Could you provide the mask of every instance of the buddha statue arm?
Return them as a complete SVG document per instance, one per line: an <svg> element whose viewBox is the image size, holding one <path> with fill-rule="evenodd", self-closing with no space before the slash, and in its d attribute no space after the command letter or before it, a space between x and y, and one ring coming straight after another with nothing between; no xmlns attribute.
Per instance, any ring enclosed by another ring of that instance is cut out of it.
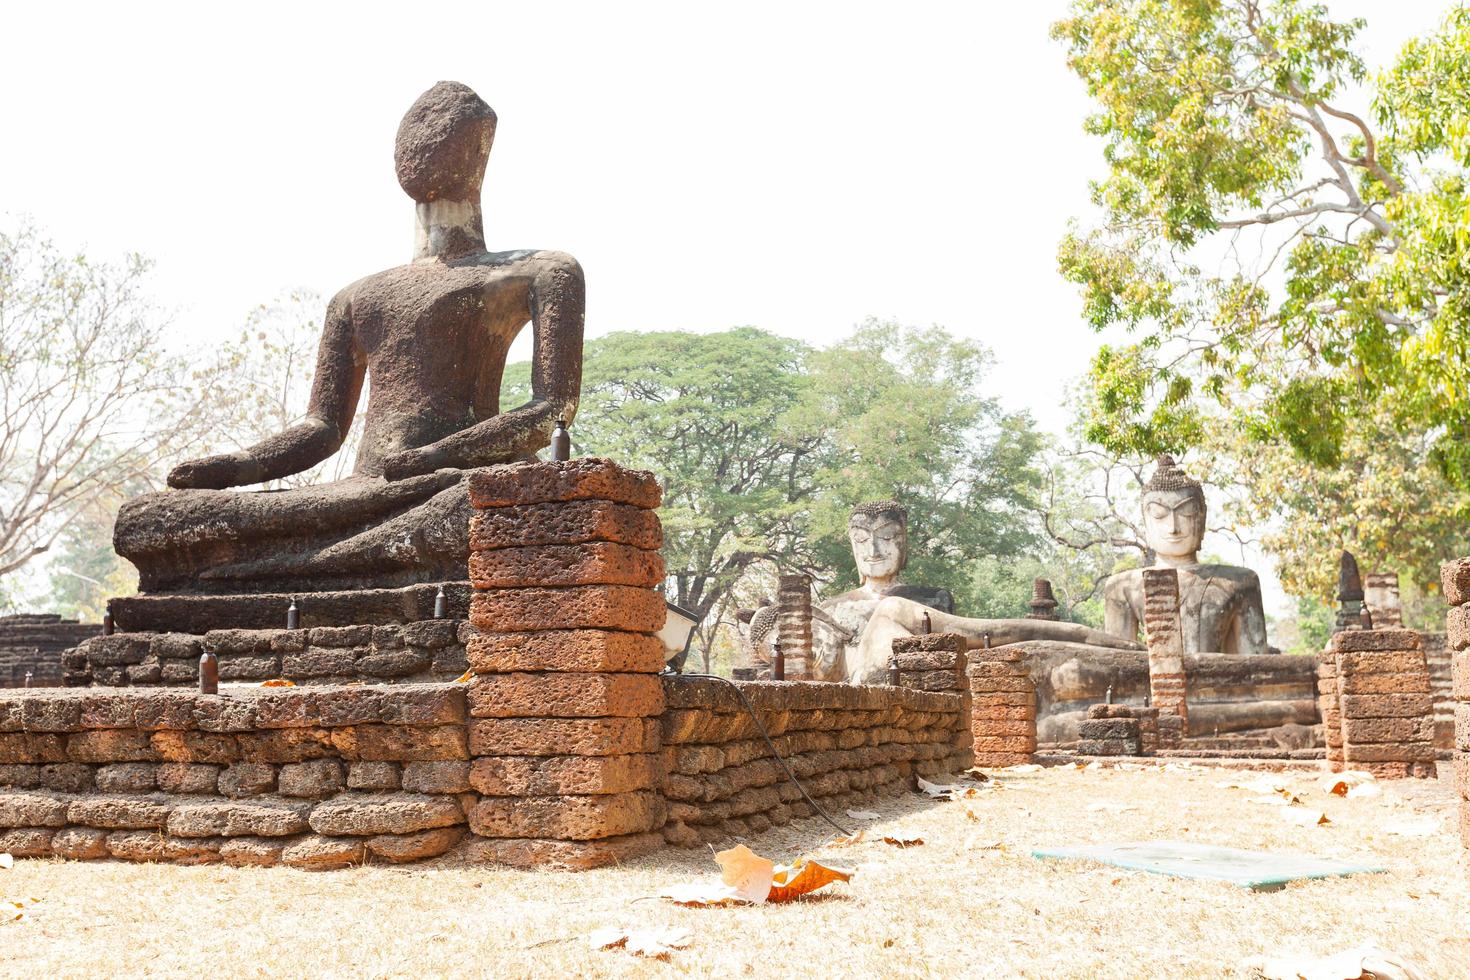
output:
<svg viewBox="0 0 1470 980"><path fill-rule="evenodd" d="M1248 571L1235 596L1236 614L1223 652L1242 654L1264 654L1269 650L1261 589L1259 579L1253 572Z"/></svg>
<svg viewBox="0 0 1470 980"><path fill-rule="evenodd" d="M365 376L365 362L354 341L349 304L339 295L329 305L319 350L317 368L306 416L301 422L243 451L206 457L181 464L169 474L168 484L176 488L221 489L264 482L303 471L326 459L339 449L352 421Z"/></svg>
<svg viewBox="0 0 1470 980"><path fill-rule="evenodd" d="M555 420L573 421L581 386L585 294L583 270L572 256L557 252L538 252L530 258L528 304L535 339L531 368L532 397L526 404L482 421L427 446L398 453L385 460L384 473L390 481L430 472L443 467L465 468L489 465L523 458L548 445Z"/></svg>

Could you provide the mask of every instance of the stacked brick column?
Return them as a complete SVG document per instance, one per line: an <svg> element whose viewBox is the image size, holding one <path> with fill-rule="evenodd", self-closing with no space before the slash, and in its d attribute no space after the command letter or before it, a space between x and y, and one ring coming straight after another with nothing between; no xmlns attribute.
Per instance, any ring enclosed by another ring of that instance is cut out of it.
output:
<svg viewBox="0 0 1470 980"><path fill-rule="evenodd" d="M781 574L778 580L778 638L783 659L784 680L802 680L811 678L812 639L811 579L803 574Z"/></svg>
<svg viewBox="0 0 1470 980"><path fill-rule="evenodd" d="M897 638L892 642L892 651L898 667L900 686L925 691L961 693L961 715L964 721L953 742L956 753L965 764L961 769L973 764L973 759L965 760L971 755L974 737L1014 736L1035 733L1034 710L1031 719L988 719L972 723L972 697L966 672L968 663L966 638L962 635L949 633L933 633Z"/></svg>
<svg viewBox="0 0 1470 980"><path fill-rule="evenodd" d="M1144 624L1148 654L1152 705L1159 709L1159 735L1161 748L1176 748L1188 731L1186 680L1183 663L1183 647L1179 611L1178 573L1174 568L1150 568L1143 571L1145 599Z"/></svg>
<svg viewBox="0 0 1470 980"><path fill-rule="evenodd" d="M1087 719L1080 723L1077 753L1085 756L1137 756L1142 754L1141 726L1131 707L1111 704L1096 704L1089 707Z"/></svg>
<svg viewBox="0 0 1470 980"><path fill-rule="evenodd" d="M1445 563L1440 570L1444 597L1451 607L1447 619L1447 643L1451 650L1452 691L1455 701L1454 764L1454 780L1460 803L1460 827L1463 844L1470 848L1470 558L1460 558Z"/></svg>
<svg viewBox="0 0 1470 980"><path fill-rule="evenodd" d="M663 647L654 633L665 623L664 599L652 588L664 578L661 528L655 511L662 494L651 473L625 470L608 460L581 459L568 462L535 462L488 468L471 478L470 499L477 511L471 527L472 632L466 648L473 677L469 687L471 786L482 796L470 812L474 858L522 866L592 867L657 848L665 813L659 758Z"/></svg>
<svg viewBox="0 0 1470 980"><path fill-rule="evenodd" d="M1435 751L1433 743L1433 706L1427 667L1417 632L1401 629L1344 630L1334 635L1330 652L1335 655L1336 679L1340 715L1342 764L1346 769L1366 770L1382 778L1435 777Z"/></svg>
<svg viewBox="0 0 1470 980"><path fill-rule="evenodd" d="M1326 759L1332 771L1339 772L1344 771L1342 741L1342 720L1338 684L1337 654L1334 648L1330 647L1320 655L1317 672L1319 697L1318 703L1323 725L1324 740L1326 748Z"/></svg>
<svg viewBox="0 0 1470 980"><path fill-rule="evenodd" d="M1009 646L1004 648L969 650L967 672L971 694L971 714L975 765L982 767L1001 767L1032 762L1037 747L1036 692L1025 660L1024 647Z"/></svg>

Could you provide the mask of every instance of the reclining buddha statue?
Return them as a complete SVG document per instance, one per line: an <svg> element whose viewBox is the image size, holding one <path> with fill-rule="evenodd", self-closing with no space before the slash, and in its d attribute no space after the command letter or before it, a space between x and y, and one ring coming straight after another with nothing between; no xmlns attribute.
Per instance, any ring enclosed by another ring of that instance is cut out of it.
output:
<svg viewBox="0 0 1470 980"><path fill-rule="evenodd" d="M412 262L364 278L340 290L328 303L307 414L301 421L245 450L186 462L168 474L169 489L132 499L120 510L113 535L116 551L137 566L144 593L304 592L464 579L468 549L467 474L473 468L529 458L548 443L555 421L573 419L580 391L585 281L576 260L565 253L535 250L487 251L482 226L480 190L497 123L495 112L466 85L440 81L410 106L396 134L395 159L398 182L416 204L416 238ZM305 471L339 451L367 384L363 438L352 476L337 482L279 491L235 490ZM502 412L499 397L507 351L527 322L534 327L531 400Z"/></svg>

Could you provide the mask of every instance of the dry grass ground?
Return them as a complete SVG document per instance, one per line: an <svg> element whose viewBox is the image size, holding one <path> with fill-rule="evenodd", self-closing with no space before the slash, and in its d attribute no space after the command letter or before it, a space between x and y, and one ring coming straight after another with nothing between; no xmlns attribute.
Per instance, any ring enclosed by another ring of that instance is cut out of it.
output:
<svg viewBox="0 0 1470 980"><path fill-rule="evenodd" d="M1369 941L1409 957L1434 977L1470 976L1470 889L1447 784L1386 784L1383 796L1361 799L1329 797L1316 787L1316 774L1293 774L1304 804L1327 812L1330 825L1296 827L1246 791L1219 789L1215 782L1251 775L1217 770L1161 771L1050 771L999 775L1002 787L968 801L934 802L915 795L876 807L884 816L869 827L925 838L925 845L901 850L878 843L827 852L829 860L858 867L854 880L792 905L693 910L639 897L716 871L708 851L663 853L621 868L578 874L527 873L466 866L368 867L333 873L33 860L0 872L0 893L41 897L27 921L0 926L0 974L7 976L395 976L740 975L1124 977L1237 976L1246 957L1297 951L1324 954ZM1387 874L1297 883L1275 893L1255 893L1224 883L1182 880L1085 863L1036 861L1029 847L1167 838L1384 864ZM586 948L586 934L613 925L674 926L693 932L693 944L664 963ZM829 834L817 820L750 839L753 849L780 860L816 848ZM1428 814L1438 821L1437 833L1409 838L1386 832L1395 822ZM1137 808L1088 810L1096 802Z"/></svg>

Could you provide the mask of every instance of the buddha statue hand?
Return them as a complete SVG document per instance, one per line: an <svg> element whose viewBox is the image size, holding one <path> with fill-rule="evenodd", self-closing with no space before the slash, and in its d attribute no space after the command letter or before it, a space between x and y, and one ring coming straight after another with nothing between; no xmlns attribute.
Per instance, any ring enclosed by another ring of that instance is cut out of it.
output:
<svg viewBox="0 0 1470 980"><path fill-rule="evenodd" d="M255 469L250 460L241 453L215 455L188 461L177 466L167 475L168 486L178 489L224 489L245 484L251 482L246 471Z"/></svg>

